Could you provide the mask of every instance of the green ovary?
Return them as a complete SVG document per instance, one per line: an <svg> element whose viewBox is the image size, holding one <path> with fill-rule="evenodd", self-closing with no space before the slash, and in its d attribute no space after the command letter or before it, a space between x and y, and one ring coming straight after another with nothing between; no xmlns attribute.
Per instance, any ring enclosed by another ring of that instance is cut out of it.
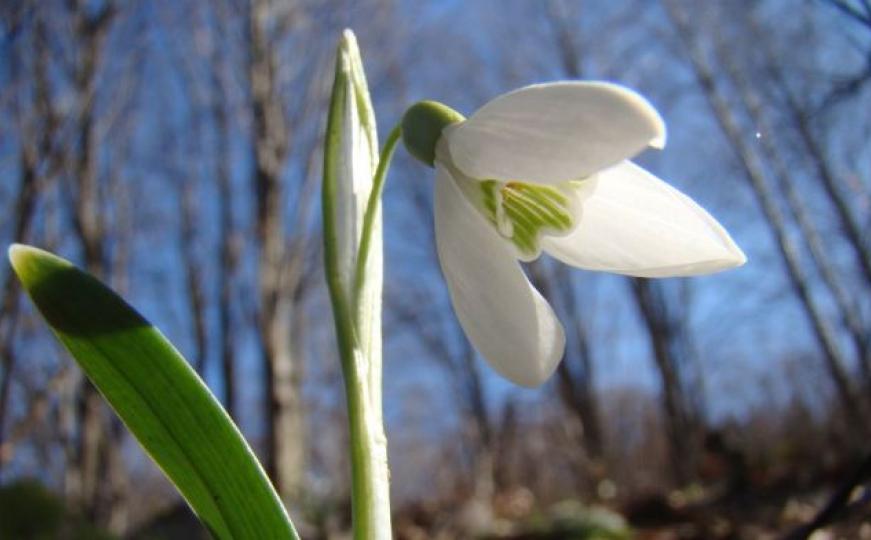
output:
<svg viewBox="0 0 871 540"><path fill-rule="evenodd" d="M543 233L558 235L566 234L571 231L574 225L570 196L561 188L513 181L505 183L493 180L488 180L479 183L482 196L480 200L483 213L488 220L497 230L499 234L513 243L524 259L531 260L539 255L539 239Z"/></svg>

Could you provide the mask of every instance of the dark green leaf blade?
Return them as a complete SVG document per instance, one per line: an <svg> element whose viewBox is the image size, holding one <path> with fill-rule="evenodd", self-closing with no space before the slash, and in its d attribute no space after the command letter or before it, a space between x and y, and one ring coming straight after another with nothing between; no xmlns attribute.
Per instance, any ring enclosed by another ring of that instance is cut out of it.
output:
<svg viewBox="0 0 871 540"><path fill-rule="evenodd" d="M204 524L218 539L296 539L297 535L276 493L251 450L230 418L196 373L161 333L111 290L92 276L78 269L64 259L30 246L14 245L9 250L10 261L24 287L55 333L142 446L176 486Z"/></svg>

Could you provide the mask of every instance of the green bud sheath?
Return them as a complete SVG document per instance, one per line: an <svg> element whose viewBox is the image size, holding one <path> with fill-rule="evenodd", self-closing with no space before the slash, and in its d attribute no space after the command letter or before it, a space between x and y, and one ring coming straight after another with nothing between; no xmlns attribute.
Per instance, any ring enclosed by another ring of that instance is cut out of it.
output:
<svg viewBox="0 0 871 540"><path fill-rule="evenodd" d="M416 158L431 167L434 166L436 144L441 136L443 129L449 125L466 120L461 114L447 106L438 102L430 101L421 101L409 107L402 118L402 139L407 150Z"/></svg>

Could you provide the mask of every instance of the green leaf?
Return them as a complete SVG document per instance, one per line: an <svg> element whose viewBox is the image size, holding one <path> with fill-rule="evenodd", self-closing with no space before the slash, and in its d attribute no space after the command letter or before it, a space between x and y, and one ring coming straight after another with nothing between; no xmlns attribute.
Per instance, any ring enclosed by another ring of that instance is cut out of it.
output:
<svg viewBox="0 0 871 540"><path fill-rule="evenodd" d="M161 333L112 291L92 276L76 268L66 260L30 246L13 245L8 252L12 266L30 296L57 336L146 451L176 486L203 523L217 539L296 539L297 535L275 491L240 432L197 374Z"/></svg>

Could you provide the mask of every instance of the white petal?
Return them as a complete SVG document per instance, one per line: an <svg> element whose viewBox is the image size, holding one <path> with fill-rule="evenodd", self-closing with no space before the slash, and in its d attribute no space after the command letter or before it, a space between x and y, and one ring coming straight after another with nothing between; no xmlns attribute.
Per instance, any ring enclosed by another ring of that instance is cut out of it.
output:
<svg viewBox="0 0 871 540"><path fill-rule="evenodd" d="M643 277L661 277L706 274L742 265L747 259L721 225L707 212L687 196L637 165L627 161L580 183L581 202L580 224L566 237L549 237L542 240L544 250L567 264L583 268Z"/></svg>
<svg viewBox="0 0 871 540"><path fill-rule="evenodd" d="M365 87L365 79L360 80L363 68L355 69L355 64L360 64L359 51L352 33L344 33L337 61L339 65L336 84L342 84L344 99L341 110L340 132L336 166L337 172L335 204L336 233L338 246L338 256L343 283L350 285L354 280L354 274L365 212L372 187L372 181L377 162L377 134L368 94L358 90ZM373 245L370 261L381 257L381 245ZM382 238L377 229L381 226L379 213L373 238Z"/></svg>
<svg viewBox="0 0 871 540"><path fill-rule="evenodd" d="M438 161L435 194L435 223L438 254L456 314L472 344L496 371L519 385L533 387L542 384L554 371L564 352L565 340L563 329L549 305L527 279L506 241L502 239L465 198L447 170Z"/></svg>
<svg viewBox="0 0 871 540"><path fill-rule="evenodd" d="M665 141L665 123L651 104L640 95L622 86L601 82L559 82L525 87L498 97L486 104L466 121L444 129L453 161L467 176L478 179L519 180L530 182L550 183L583 178L633 156L649 145L661 148Z"/></svg>

